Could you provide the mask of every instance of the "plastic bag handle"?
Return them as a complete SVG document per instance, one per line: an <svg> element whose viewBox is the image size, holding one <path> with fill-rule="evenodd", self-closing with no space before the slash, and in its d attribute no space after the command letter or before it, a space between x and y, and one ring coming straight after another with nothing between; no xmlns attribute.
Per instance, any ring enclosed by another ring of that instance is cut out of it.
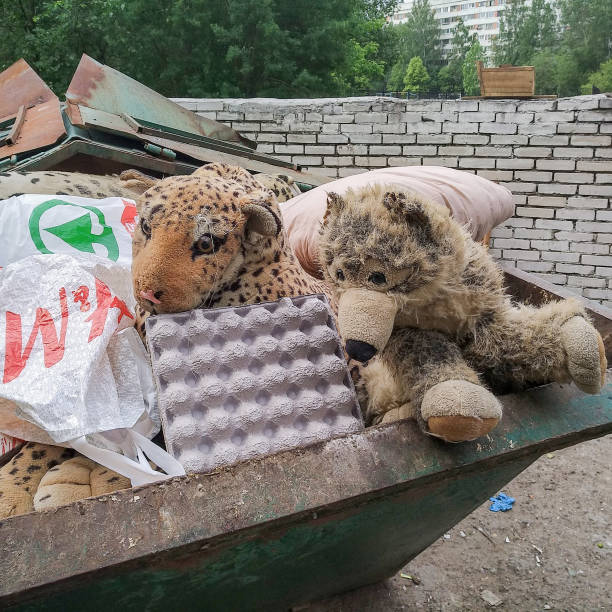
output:
<svg viewBox="0 0 612 612"><path fill-rule="evenodd" d="M70 446L88 458L130 479L132 487L160 481L176 476L182 476L186 473L184 467L174 458L161 448L136 431L127 429L128 438L135 448L138 461L135 461L124 455L92 445L83 437L76 438L68 442ZM146 459L145 454L157 465L167 473L153 470Z"/></svg>

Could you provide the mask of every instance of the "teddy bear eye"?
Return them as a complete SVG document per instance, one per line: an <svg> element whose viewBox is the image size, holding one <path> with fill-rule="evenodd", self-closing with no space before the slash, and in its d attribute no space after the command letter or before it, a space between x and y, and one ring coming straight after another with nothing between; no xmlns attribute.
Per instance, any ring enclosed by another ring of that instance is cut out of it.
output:
<svg viewBox="0 0 612 612"><path fill-rule="evenodd" d="M337 280L342 281L344 281L345 280L345 276L342 270L340 269L339 268L336 272L336 276Z"/></svg>
<svg viewBox="0 0 612 612"><path fill-rule="evenodd" d="M384 274L380 272L374 272L376 273L372 273L369 277L369 281L377 285L381 285L386 284L387 280Z"/></svg>
<svg viewBox="0 0 612 612"><path fill-rule="evenodd" d="M148 238L151 236L151 227L149 222L145 219L141 219L140 223L141 229L145 236Z"/></svg>

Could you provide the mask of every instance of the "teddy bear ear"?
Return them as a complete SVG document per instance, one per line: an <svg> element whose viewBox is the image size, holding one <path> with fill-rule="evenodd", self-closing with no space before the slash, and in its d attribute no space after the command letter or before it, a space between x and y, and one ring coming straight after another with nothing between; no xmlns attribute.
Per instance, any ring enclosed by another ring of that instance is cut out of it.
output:
<svg viewBox="0 0 612 612"><path fill-rule="evenodd" d="M337 193L333 192L329 192L327 195L327 206L326 211L323 218L323 224L325 224L330 214L338 214L343 210L346 205L346 201Z"/></svg>
<svg viewBox="0 0 612 612"><path fill-rule="evenodd" d="M429 225L429 220L423 206L420 202L408 199L404 193L398 192L386 192L383 199L383 203L388 210L393 214L397 215L404 219L410 225Z"/></svg>
<svg viewBox="0 0 612 612"><path fill-rule="evenodd" d="M272 204L273 200L273 194L269 191L263 189L243 198L240 202L241 210L247 217L247 230L255 232L264 236L278 236L282 230L282 224L280 218L276 213Z"/></svg>

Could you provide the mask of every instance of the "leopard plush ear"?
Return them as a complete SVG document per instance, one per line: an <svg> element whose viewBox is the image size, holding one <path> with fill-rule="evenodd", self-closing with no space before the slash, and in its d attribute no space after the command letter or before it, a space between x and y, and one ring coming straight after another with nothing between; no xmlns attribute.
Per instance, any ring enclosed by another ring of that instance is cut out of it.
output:
<svg viewBox="0 0 612 612"><path fill-rule="evenodd" d="M279 235L282 229L282 225L280 217L274 209L272 202L271 195L268 191L260 190L242 199L240 203L241 210L247 217L246 231L255 232L264 236L275 237Z"/></svg>
<svg viewBox="0 0 612 612"><path fill-rule="evenodd" d="M327 207L323 219L323 226L326 223L330 214L339 214L346 206L346 202L338 193L334 192L329 192L327 195Z"/></svg>
<svg viewBox="0 0 612 612"><path fill-rule="evenodd" d="M151 187L158 183L160 179L149 176L135 169L129 169L120 173L119 177L125 187L137 193L142 194Z"/></svg>
<svg viewBox="0 0 612 612"><path fill-rule="evenodd" d="M383 199L383 204L392 214L404 219L408 225L415 226L425 225L429 227L429 219L421 203L412 199L407 198L405 193L399 192L386 192Z"/></svg>

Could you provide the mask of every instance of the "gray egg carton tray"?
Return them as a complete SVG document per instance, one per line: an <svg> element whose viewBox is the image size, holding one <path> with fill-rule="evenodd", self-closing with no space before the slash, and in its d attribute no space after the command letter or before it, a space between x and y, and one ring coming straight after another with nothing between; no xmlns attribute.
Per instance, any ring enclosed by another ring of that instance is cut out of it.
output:
<svg viewBox="0 0 612 612"><path fill-rule="evenodd" d="M325 295L312 295L247 306L200 310L149 317L146 323L147 338L158 395L160 413L167 449L189 472L207 472L221 466L307 445L334 437L364 430L361 414L330 306Z"/></svg>

